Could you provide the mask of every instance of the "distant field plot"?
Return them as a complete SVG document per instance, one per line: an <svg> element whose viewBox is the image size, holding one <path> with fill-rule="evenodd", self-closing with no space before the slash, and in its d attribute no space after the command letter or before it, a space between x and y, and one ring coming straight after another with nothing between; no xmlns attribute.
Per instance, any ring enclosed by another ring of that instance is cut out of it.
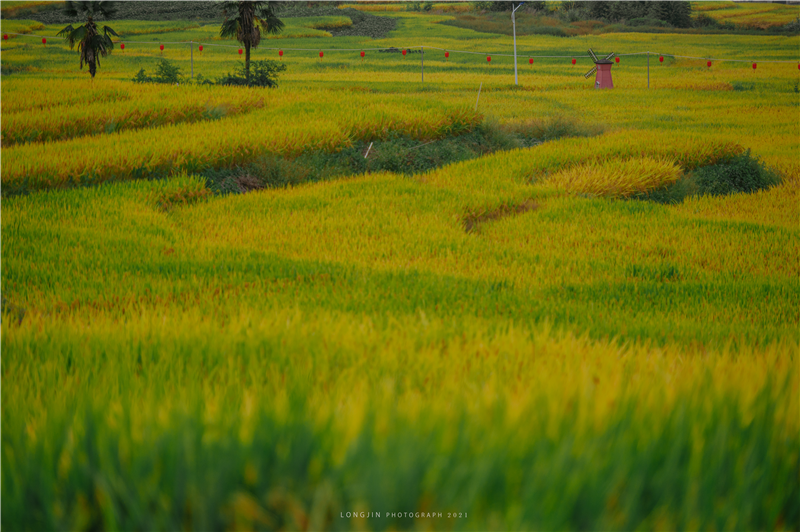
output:
<svg viewBox="0 0 800 532"><path fill-rule="evenodd" d="M796 4L735 2L693 2L693 9L710 17L720 22L727 22L746 27L764 29L789 23L800 18L800 6Z"/></svg>
<svg viewBox="0 0 800 532"><path fill-rule="evenodd" d="M397 21L385 38L334 35L359 23L346 16L291 17L281 38L264 38L252 57L286 64L274 90L197 83L226 75L242 64L236 41L220 40L218 23L203 20L111 21L127 46L104 58L93 82L56 33L64 26L2 19L2 49L2 215L2 526L10 530L353 530L623 530L642 529L797 530L800 486L800 207L799 36L608 33L573 37L519 36L518 87L509 37L440 24L466 4L437 5L429 14L361 2L354 5ZM616 54L613 90L593 90L589 49ZM152 74L163 58L182 70L176 84L133 83L139 70ZM746 5L697 6L710 16Z"/></svg>

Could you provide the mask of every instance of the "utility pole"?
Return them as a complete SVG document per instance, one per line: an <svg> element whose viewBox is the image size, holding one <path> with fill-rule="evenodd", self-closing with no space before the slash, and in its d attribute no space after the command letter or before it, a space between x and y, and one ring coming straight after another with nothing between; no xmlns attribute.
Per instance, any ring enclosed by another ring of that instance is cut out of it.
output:
<svg viewBox="0 0 800 532"><path fill-rule="evenodd" d="M520 8L525 2L521 2L516 7L512 9L512 22L513 32L514 54L514 61L515 81L515 85L518 85L517 56L516 40L515 23L515 14L516 10Z"/></svg>

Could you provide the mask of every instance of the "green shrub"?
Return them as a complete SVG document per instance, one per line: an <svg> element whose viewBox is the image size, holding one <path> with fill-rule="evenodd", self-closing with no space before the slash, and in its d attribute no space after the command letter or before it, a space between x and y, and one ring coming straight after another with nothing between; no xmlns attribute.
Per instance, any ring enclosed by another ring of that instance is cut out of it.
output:
<svg viewBox="0 0 800 532"><path fill-rule="evenodd" d="M414 11L418 12L423 11L427 12L432 10L434 4L430 1L426 2L413 1L415 2L410 2L406 3L406 11Z"/></svg>
<svg viewBox="0 0 800 532"><path fill-rule="evenodd" d="M700 168L695 171L694 176L700 193L714 195L723 195L743 192L748 193L771 187L779 183L780 179L775 173L771 171L756 157L752 157L748 149L745 153L735 157L724 163Z"/></svg>
<svg viewBox="0 0 800 532"><path fill-rule="evenodd" d="M286 70L285 64L270 60L255 60L250 62L250 77L248 82L247 75L244 63L241 63L238 69L233 73L219 79L217 84L224 85L233 85L263 87L277 87L277 82L278 74Z"/></svg>
<svg viewBox="0 0 800 532"><path fill-rule="evenodd" d="M152 78L147 76L146 75L144 69L140 69L140 70L137 74L132 80L135 83L146 83L153 82Z"/></svg>
<svg viewBox="0 0 800 532"><path fill-rule="evenodd" d="M800 34L800 16L794 20L778 28L778 31L782 33L786 33L795 35Z"/></svg>
<svg viewBox="0 0 800 532"><path fill-rule="evenodd" d="M142 68L132 80L134 83L149 83L176 84L183 80L183 76L180 72L180 67L163 58L159 58L156 70L155 76L151 77L146 75Z"/></svg>
<svg viewBox="0 0 800 532"><path fill-rule="evenodd" d="M165 59L160 58L156 68L156 73L153 79L157 83L167 83L172 84L180 82L182 77L180 73L180 67Z"/></svg>
<svg viewBox="0 0 800 532"><path fill-rule="evenodd" d="M780 183L780 177L775 173L767 168L758 158L751 155L749 149L746 152L716 164L698 168L684 178L664 188L652 191L639 198L664 204L674 204L681 203L686 197L703 194L714 195L725 195L739 193L749 193L769 188Z"/></svg>

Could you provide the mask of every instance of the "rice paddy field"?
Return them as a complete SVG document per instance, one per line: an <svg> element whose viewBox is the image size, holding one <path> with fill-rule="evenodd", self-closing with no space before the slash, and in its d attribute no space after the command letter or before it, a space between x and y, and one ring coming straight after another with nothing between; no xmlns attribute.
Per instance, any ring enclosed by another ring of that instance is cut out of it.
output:
<svg viewBox="0 0 800 532"><path fill-rule="evenodd" d="M288 18L286 33L263 41L252 58L279 60L287 66L275 89L197 85L190 76L216 79L239 65L238 43L218 39L219 21L111 21L127 47L103 59L93 82L52 26L24 20L0 20L2 60L2 527L9 530L798 530L800 526L800 80L798 36L615 33L574 37L518 36L519 85L515 87L511 39L441 24L449 12L413 13L368 5L370 13L397 19L395 29L382 38L332 36L348 17ZM375 143L366 165L394 138L409 143L395 170L341 172L330 178L227 194L210 189L206 175L274 161L322 160ZM652 194L687 181L696 172L749 153L771 171L773 186L751 193L690 195L673 202L654 202ZM466 138L478 130L505 140L505 149L413 172L413 148ZM613 68L614 90L594 90L587 49L621 56ZM187 79L179 85L133 84L140 69L153 73L161 56L180 66Z"/></svg>

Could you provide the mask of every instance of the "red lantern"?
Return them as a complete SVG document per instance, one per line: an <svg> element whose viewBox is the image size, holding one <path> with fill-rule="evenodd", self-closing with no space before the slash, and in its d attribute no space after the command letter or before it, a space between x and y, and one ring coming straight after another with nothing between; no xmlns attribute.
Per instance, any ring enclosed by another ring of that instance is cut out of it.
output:
<svg viewBox="0 0 800 532"><path fill-rule="evenodd" d="M46 38L42 38L42 44L45 45L46 45L47 40Z"/></svg>
<svg viewBox="0 0 800 532"><path fill-rule="evenodd" d="M618 57L615 58L616 63L619 63L620 62L620 58Z"/></svg>
<svg viewBox="0 0 800 532"><path fill-rule="evenodd" d="M800 71L800 64L798 64L798 68Z"/></svg>
<svg viewBox="0 0 800 532"><path fill-rule="evenodd" d="M449 55L449 51L446 51L445 54L445 58L448 59L450 54Z"/></svg>
<svg viewBox="0 0 800 532"><path fill-rule="evenodd" d="M283 55L283 51L281 48L278 52L279 57L283 58L282 57Z"/></svg>
<svg viewBox="0 0 800 532"><path fill-rule="evenodd" d="M363 59L365 56L365 52L363 50L360 53L360 55Z"/></svg>
<svg viewBox="0 0 800 532"><path fill-rule="evenodd" d="M571 61L571 64L574 65L576 64L576 60L574 57Z"/></svg>
<svg viewBox="0 0 800 532"><path fill-rule="evenodd" d="M321 59L324 55L323 51L320 50L319 55L319 56Z"/></svg>
<svg viewBox="0 0 800 532"><path fill-rule="evenodd" d="M529 64L531 64L531 66L534 62L533 58L529 58Z"/></svg>
<svg viewBox="0 0 800 532"><path fill-rule="evenodd" d="M201 45L199 45L199 51L202 52L203 50L203 46Z"/></svg>
<svg viewBox="0 0 800 532"><path fill-rule="evenodd" d="M752 69L755 70L756 70L757 66L758 65L754 62L752 65Z"/></svg>
<svg viewBox="0 0 800 532"><path fill-rule="evenodd" d="M710 68L712 64L712 62L711 61L707 61L707 67Z"/></svg>
<svg viewBox="0 0 800 532"><path fill-rule="evenodd" d="M4 40L8 40L8 38L9 38L7 34L4 34L3 37Z"/></svg>
<svg viewBox="0 0 800 532"><path fill-rule="evenodd" d="M160 44L160 49L162 53L164 49L164 47L163 43L161 46Z"/></svg>
<svg viewBox="0 0 800 532"><path fill-rule="evenodd" d="M407 52L407 50L405 49L402 50L402 55L405 56L406 56Z"/></svg>
<svg viewBox="0 0 800 532"><path fill-rule="evenodd" d="M663 63L664 60L663 56L660 56L659 58L659 62Z"/></svg>
<svg viewBox="0 0 800 532"><path fill-rule="evenodd" d="M238 50L239 55L242 55L243 51L241 48Z"/></svg>
<svg viewBox="0 0 800 532"><path fill-rule="evenodd" d="M123 50L125 49L125 44L123 43L120 44L120 49Z"/></svg>
<svg viewBox="0 0 800 532"><path fill-rule="evenodd" d="M487 56L487 62L491 62L491 56Z"/></svg>

